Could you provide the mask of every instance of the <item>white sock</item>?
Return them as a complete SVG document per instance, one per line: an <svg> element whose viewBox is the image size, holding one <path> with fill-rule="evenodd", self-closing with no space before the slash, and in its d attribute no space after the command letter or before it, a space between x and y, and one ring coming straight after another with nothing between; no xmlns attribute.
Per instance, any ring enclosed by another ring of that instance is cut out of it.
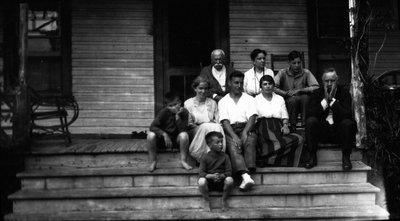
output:
<svg viewBox="0 0 400 221"><path fill-rule="evenodd" d="M243 180L246 180L250 178L250 176L246 173L244 173L241 175Z"/></svg>

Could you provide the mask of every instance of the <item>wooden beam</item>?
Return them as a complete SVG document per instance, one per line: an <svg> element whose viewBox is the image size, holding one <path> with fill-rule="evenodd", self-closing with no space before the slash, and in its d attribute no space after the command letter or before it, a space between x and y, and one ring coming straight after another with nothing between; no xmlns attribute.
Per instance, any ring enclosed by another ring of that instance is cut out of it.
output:
<svg viewBox="0 0 400 221"><path fill-rule="evenodd" d="M309 54L308 52L309 58L308 68L315 76L318 72L318 46L317 41L318 43L317 32L317 4L316 0L308 0L307 3L307 16L308 20L307 24L308 30L308 42Z"/></svg>
<svg viewBox="0 0 400 221"><path fill-rule="evenodd" d="M163 97L164 91L164 81L165 63L164 58L165 60L165 35L168 33L165 31L166 27L166 10L165 8L167 4L163 1L159 0L153 0L153 21L154 51L154 91L155 109L154 111L156 115L162 108L164 101Z"/></svg>
<svg viewBox="0 0 400 221"><path fill-rule="evenodd" d="M19 33L19 45L18 49L19 61L19 65L18 76L19 84L26 84L26 76L25 78L26 72L26 68L27 48L27 20L28 14L27 16L28 10L28 4L24 3L20 4Z"/></svg>
<svg viewBox="0 0 400 221"><path fill-rule="evenodd" d="M13 126L13 140L17 147L21 149L29 148L30 136L30 109L28 89L26 82L27 39L28 13L28 4L24 3L20 4L19 11L19 42L18 49L19 61L18 80L18 84L16 88L15 111Z"/></svg>
<svg viewBox="0 0 400 221"><path fill-rule="evenodd" d="M72 96L72 79L71 68L72 64L71 57L72 52L71 45L71 29L72 25L71 10L72 12L71 5L71 1L67 0L62 0L60 4L61 12L61 51L61 78L62 82L61 84L62 94L66 96Z"/></svg>

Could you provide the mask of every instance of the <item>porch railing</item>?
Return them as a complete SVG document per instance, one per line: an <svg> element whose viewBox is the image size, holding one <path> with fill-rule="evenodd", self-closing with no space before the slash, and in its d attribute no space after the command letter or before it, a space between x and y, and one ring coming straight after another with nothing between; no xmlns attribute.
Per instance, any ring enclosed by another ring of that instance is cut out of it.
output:
<svg viewBox="0 0 400 221"><path fill-rule="evenodd" d="M15 111L14 106L15 108L15 93L11 92L7 92L0 90L0 102L1 100L0 109L0 144L2 148L10 148L12 145L12 124L13 118Z"/></svg>

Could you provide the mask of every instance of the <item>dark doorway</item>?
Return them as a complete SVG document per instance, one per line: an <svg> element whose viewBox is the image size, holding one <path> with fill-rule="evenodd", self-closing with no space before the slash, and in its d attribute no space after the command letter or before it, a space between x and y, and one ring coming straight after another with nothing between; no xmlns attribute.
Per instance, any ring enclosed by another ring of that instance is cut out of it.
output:
<svg viewBox="0 0 400 221"><path fill-rule="evenodd" d="M348 1L346 0L328 1L318 0L308 2L311 8L309 8L310 42L310 64L313 72L318 80L321 81L323 70L328 67L334 67L337 71L340 78L339 80L339 84L348 85L350 84L351 76L350 41L349 28L349 22Z"/></svg>
<svg viewBox="0 0 400 221"><path fill-rule="evenodd" d="M168 62L166 84L167 90L180 93L184 100L194 95L190 86L193 79L199 72L202 65L210 61L209 54L215 47L213 16L207 16L207 14L212 13L213 9L212 1L196 1L174 0L168 2L168 43L169 49L167 55Z"/></svg>
<svg viewBox="0 0 400 221"><path fill-rule="evenodd" d="M213 49L218 48L227 49L227 44L223 44L221 39L228 39L226 34L228 29L227 20L223 18L227 15L227 9L223 6L226 1L204 0L194 1L174 0L170 1L155 1L155 26L156 30L155 37L155 51L156 57L155 68L156 100L156 112L162 105L162 95L169 91L179 93L183 101L195 95L191 87L191 83L195 77L199 74L202 67L210 64L210 54ZM157 30L163 32L157 34Z"/></svg>

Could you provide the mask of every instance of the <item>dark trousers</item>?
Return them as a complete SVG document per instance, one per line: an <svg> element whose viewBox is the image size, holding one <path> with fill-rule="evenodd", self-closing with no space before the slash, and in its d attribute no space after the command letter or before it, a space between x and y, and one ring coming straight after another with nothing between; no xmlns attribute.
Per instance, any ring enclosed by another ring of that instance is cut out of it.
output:
<svg viewBox="0 0 400 221"><path fill-rule="evenodd" d="M306 130L307 148L310 153L316 153L318 146L318 142L334 142L339 144L342 149L343 154L350 154L354 145L355 135L357 131L357 127L355 121L350 119L345 119L340 122L335 122L332 126L326 121L321 121L315 117L308 117L306 123Z"/></svg>
<svg viewBox="0 0 400 221"><path fill-rule="evenodd" d="M296 125L297 121L298 114L301 113L301 118L303 126L306 122L306 113L310 97L309 95L303 94L304 95L299 95L291 97L285 99L288 112L289 116L289 120L291 125Z"/></svg>
<svg viewBox="0 0 400 221"><path fill-rule="evenodd" d="M257 135L253 130L248 136L245 142L242 147L237 147L232 137L226 132L226 151L230 157L233 173L242 172L248 172L248 168L256 168L256 155ZM231 126L234 131L238 136L240 138L243 130L245 126L245 123L241 123L239 124L232 124Z"/></svg>

